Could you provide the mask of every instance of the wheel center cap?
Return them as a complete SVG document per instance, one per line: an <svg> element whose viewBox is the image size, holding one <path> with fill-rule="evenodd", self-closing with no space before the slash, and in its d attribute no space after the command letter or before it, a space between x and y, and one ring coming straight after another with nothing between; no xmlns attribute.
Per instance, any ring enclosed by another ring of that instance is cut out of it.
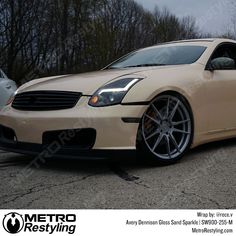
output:
<svg viewBox="0 0 236 236"><path fill-rule="evenodd" d="M163 132L168 132L170 128L170 126L169 122L165 121L164 120L161 126L162 133Z"/></svg>

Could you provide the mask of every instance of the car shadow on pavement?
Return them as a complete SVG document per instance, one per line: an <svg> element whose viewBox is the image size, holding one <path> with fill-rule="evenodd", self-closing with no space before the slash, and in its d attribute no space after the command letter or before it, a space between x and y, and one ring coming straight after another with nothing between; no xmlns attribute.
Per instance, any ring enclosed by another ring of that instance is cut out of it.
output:
<svg viewBox="0 0 236 236"><path fill-rule="evenodd" d="M218 155L229 154L229 149L236 147L236 138L231 138L233 139L228 139L221 141L217 141L201 145L188 151L188 153L179 161L183 163L184 163L193 161L202 157L206 157L205 158L211 157L217 154Z"/></svg>
<svg viewBox="0 0 236 236"><path fill-rule="evenodd" d="M58 167L62 166L63 167L68 166L76 168L80 166L81 167L86 167L90 168L95 167L107 165L124 165L129 167L138 168L148 168L148 167L152 168L156 165L151 165L147 163L138 160L136 153L136 150L131 154L129 151L127 154L125 153L119 158L113 158L107 157L107 159L101 160L79 160L75 158L52 158L47 161L47 165L54 167L58 166ZM225 150L236 146L236 138L221 141L213 142L201 145L188 151L184 156L178 163L190 162L195 159L197 159L206 154L210 154L216 152L220 150ZM159 167L163 167L158 165L157 165Z"/></svg>
<svg viewBox="0 0 236 236"><path fill-rule="evenodd" d="M58 171L62 170L63 172L68 171L68 172L89 171L93 169L103 169L108 167L114 171L119 172L118 166L124 166L133 169L153 168L156 167L161 168L164 166L156 166L148 164L147 163L138 161L136 157L136 152L134 151L132 156L130 153L122 155L122 157L113 159L109 158L102 160L82 160L74 158L58 158L54 157L52 158L48 158L42 162L35 165L34 162L35 158L33 157L19 155L6 153L1 151L0 155L1 157L0 166L14 166L23 167L27 166L31 168L38 169L40 168L57 170ZM216 152L219 150L231 148L236 146L236 138L232 139L210 143L202 145L191 150L187 153L185 155L177 164L184 164L198 159L207 154Z"/></svg>

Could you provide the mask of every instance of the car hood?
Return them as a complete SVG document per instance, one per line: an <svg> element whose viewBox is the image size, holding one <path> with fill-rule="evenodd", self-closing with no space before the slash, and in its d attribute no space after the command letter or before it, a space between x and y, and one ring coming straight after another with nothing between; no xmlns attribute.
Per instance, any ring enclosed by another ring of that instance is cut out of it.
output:
<svg viewBox="0 0 236 236"><path fill-rule="evenodd" d="M148 74L153 70L161 70L176 67L181 67L179 66L162 66L158 67L150 67L119 69L102 70L100 71L86 73L74 75L68 75L49 77L38 79L31 81L20 87L19 92L35 91L44 90L51 90L68 91L81 92L85 95L91 95L99 88L111 80L118 79L119 77L133 75L139 76L145 78L145 72L150 72L146 74Z"/></svg>

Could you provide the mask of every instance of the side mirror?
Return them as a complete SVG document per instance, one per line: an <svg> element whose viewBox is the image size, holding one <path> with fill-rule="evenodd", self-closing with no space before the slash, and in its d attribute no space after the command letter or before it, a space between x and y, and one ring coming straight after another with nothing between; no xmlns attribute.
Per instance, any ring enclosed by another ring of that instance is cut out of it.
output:
<svg viewBox="0 0 236 236"><path fill-rule="evenodd" d="M234 69L236 68L235 61L233 59L226 57L221 57L214 59L208 64L207 69L211 71L218 70L229 70Z"/></svg>

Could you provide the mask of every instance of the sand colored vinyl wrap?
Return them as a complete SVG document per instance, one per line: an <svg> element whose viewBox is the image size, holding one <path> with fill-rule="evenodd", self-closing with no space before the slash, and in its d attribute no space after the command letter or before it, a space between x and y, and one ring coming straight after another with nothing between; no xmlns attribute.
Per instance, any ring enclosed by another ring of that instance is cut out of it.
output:
<svg viewBox="0 0 236 236"><path fill-rule="evenodd" d="M208 40L199 40L176 42L180 45L198 45L208 47L198 61L190 65L181 65L119 69L103 70L95 72L75 75L68 75L37 79L30 82L20 87L18 93L30 91L47 90L68 91L81 92L83 95L76 106L72 109L53 111L22 111L16 110L9 105L4 108L0 113L0 124L13 129L15 131L18 141L22 142L42 144L42 135L45 131L84 128L93 128L98 132L94 149L135 149L139 123L126 123L121 119L126 117L137 118L141 118L148 106L140 104L151 101L160 94L168 92L174 92L180 94L187 100L192 112L194 123L194 134L192 147L208 142L236 136L236 110L234 109L236 105L236 70L210 71L206 70L207 62L218 45L222 43L236 43L235 41L224 39L210 39ZM125 77L134 78L138 77L143 79L132 87L126 95L121 104L112 106L96 108L88 105L89 98L102 86L108 82ZM176 44L174 41L170 46Z"/></svg>

